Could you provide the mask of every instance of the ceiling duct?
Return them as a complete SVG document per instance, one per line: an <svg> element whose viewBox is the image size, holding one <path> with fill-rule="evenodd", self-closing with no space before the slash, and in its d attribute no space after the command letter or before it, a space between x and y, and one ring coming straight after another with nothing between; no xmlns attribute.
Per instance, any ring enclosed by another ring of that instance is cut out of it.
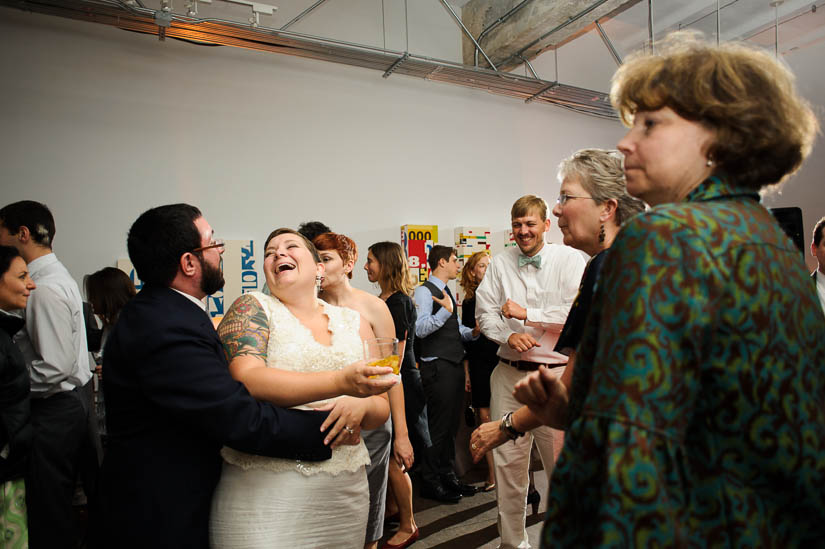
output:
<svg viewBox="0 0 825 549"><path fill-rule="evenodd" d="M222 45L285 54L354 66L380 71L386 77L393 73L474 88L531 102L546 103L584 114L609 119L617 119L607 94L550 81L435 59L406 52L395 51L251 24L212 18L206 19L145 8L137 0L0 0L0 4L22 10L108 25L127 30L157 35L161 38L175 38L208 45Z"/></svg>

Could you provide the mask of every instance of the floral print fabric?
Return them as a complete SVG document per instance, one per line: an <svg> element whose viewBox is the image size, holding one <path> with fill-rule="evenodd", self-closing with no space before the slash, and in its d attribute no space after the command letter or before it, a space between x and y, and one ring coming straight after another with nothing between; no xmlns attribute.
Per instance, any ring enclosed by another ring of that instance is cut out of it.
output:
<svg viewBox="0 0 825 549"><path fill-rule="evenodd" d="M825 534L825 321L800 253L752 191L735 187L713 176L692 192L685 202L658 206L626 223L605 258L591 313L577 354L565 444L552 479L542 540L545 547L779 547L822 546Z"/></svg>

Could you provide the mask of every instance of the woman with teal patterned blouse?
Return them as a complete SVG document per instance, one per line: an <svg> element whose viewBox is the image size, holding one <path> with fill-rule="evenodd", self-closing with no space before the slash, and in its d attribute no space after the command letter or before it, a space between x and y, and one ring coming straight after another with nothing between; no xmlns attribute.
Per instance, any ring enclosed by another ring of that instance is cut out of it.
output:
<svg viewBox="0 0 825 549"><path fill-rule="evenodd" d="M784 181L808 155L818 125L809 107L796 95L791 74L768 54L730 43L712 47L681 33L652 54L629 58L614 77L611 99L630 130L617 146L624 154L628 192L648 203L652 209L630 220L620 231L604 262L591 313L580 345L571 389L565 445L552 478L543 542L544 547L813 547L825 544L825 321L800 253L759 200L759 189ZM537 372L518 389L525 395L563 393Z"/></svg>

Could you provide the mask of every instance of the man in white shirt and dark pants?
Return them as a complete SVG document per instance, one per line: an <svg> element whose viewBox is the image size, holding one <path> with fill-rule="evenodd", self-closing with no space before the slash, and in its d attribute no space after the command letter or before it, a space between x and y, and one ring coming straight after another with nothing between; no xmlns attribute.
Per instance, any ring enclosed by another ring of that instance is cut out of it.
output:
<svg viewBox="0 0 825 549"><path fill-rule="evenodd" d="M825 315L825 239L823 233L825 230L825 216L816 223L813 233L813 237L811 247L811 252L813 256L817 258L818 264L818 268L813 272L811 276L814 280L816 284L817 293Z"/></svg>
<svg viewBox="0 0 825 549"><path fill-rule="evenodd" d="M32 201L20 201L0 208L0 244L16 247L28 265L30 275L37 285L37 290L30 295L25 313L25 326L14 338L26 361L31 377L31 422L34 429L34 437L26 481L26 499L29 529L29 544L32 549L74 547L76 542L75 522L72 501L83 450L88 441L89 383L91 379L81 296L77 284L51 249L56 227L52 214L45 205Z"/></svg>
<svg viewBox="0 0 825 549"><path fill-rule="evenodd" d="M511 210L512 230L518 247L507 249L494 257L477 291L476 318L483 334L500 345L498 353L500 361L491 375L491 418L502 418L502 429L513 440L493 450L494 454L498 509L498 526L501 539L500 548L530 548L525 527L529 458L532 443L535 439L549 483L554 464L553 434L549 427L543 426L526 433L519 433L512 428L506 416L521 406L512 396L515 383L541 364L553 369L560 377L568 358L553 350L577 293L585 265L584 257L572 248L544 242L544 234L550 227L545 200L533 195L526 195L517 200Z"/></svg>

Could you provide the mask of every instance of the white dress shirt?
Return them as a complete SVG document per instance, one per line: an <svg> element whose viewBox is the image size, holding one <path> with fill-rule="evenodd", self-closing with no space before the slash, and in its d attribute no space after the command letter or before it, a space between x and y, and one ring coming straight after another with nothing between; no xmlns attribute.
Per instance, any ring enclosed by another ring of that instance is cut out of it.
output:
<svg viewBox="0 0 825 549"><path fill-rule="evenodd" d="M818 271L816 273L816 285L819 299L821 305L823 309L823 313L825 314L825 275Z"/></svg>
<svg viewBox="0 0 825 549"><path fill-rule="evenodd" d="M553 350L577 293L586 263L581 253L567 246L546 243L536 255L541 256L541 268L529 264L519 267L518 260L522 253L517 247L508 248L493 258L476 293L476 318L483 335L500 344L498 356L510 360L522 360L547 364L562 364L567 362L567 357ZM541 345L523 353L511 349L507 342L512 333L528 333ZM527 310L527 320L505 319L500 310L509 298Z"/></svg>
<svg viewBox="0 0 825 549"><path fill-rule="evenodd" d="M201 309L208 314L207 310L207 306L204 300L201 300L191 295L179 290L169 287L174 291L185 297L192 302L197 305Z"/></svg>
<svg viewBox="0 0 825 549"><path fill-rule="evenodd" d="M28 263L29 274L38 287L29 296L25 314L25 327L18 332L14 339L25 359L31 376L31 392L33 397L42 397L84 386L92 378L87 347L85 324L82 309L82 299L77 285L67 270L51 252Z"/></svg>

